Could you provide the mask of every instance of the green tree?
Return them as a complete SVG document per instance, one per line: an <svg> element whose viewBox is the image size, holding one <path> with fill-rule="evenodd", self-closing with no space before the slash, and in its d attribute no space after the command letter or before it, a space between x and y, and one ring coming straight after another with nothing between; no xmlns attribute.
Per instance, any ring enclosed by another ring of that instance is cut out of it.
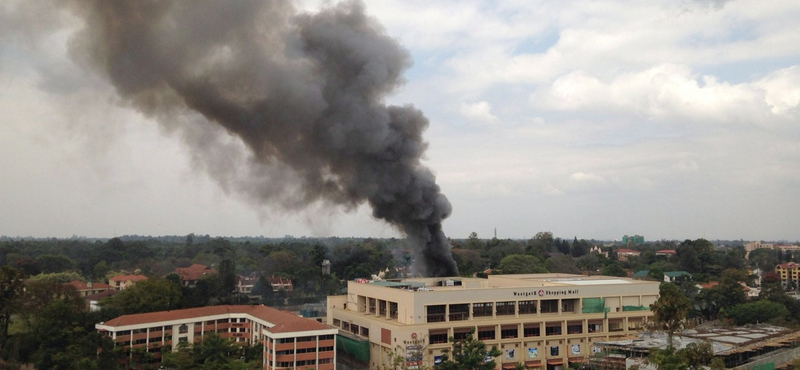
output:
<svg viewBox="0 0 800 370"><path fill-rule="evenodd" d="M737 325L754 324L759 323L772 322L778 319L785 319L790 317L790 312L784 305L767 300L759 300L757 301L744 303L725 309L724 316L731 319Z"/></svg>
<svg viewBox="0 0 800 370"><path fill-rule="evenodd" d="M563 254L559 253L555 253L545 261L545 266L548 271L554 273L579 273L580 271L575 264L574 260L570 256Z"/></svg>
<svg viewBox="0 0 800 370"><path fill-rule="evenodd" d="M152 278L150 279L141 281L134 285L120 292L103 303L104 309L109 309L120 314L128 314L164 311L176 308L181 300L181 288L170 281L162 278Z"/></svg>
<svg viewBox="0 0 800 370"><path fill-rule="evenodd" d="M485 344L474 337L474 329L463 339L459 340L455 340L451 336L452 349L445 351L442 356L442 362L437 366L437 370L494 370L496 365L494 358L501 355L501 353L496 346L492 346L491 349L487 349Z"/></svg>
<svg viewBox="0 0 800 370"><path fill-rule="evenodd" d="M236 289L236 281L237 277L235 271L235 262L229 259L224 259L220 261L218 274L220 289L220 300L226 303L230 303L232 295L233 295Z"/></svg>
<svg viewBox="0 0 800 370"><path fill-rule="evenodd" d="M648 272L648 277L656 281L664 281L664 271L657 267L653 268L651 268Z"/></svg>
<svg viewBox="0 0 800 370"><path fill-rule="evenodd" d="M514 254L504 257L499 263L498 268L504 274L519 274L542 273L546 273L547 271L544 267L542 261L532 255Z"/></svg>
<svg viewBox="0 0 800 370"><path fill-rule="evenodd" d="M17 312L20 306L20 299L23 293L23 274L20 270L7 266L2 266L0 269L0 349L4 346L8 337L8 330L12 315Z"/></svg>
<svg viewBox="0 0 800 370"><path fill-rule="evenodd" d="M217 333L213 333L210 335L204 336L202 341L194 347L194 355L195 363L205 365L214 365L213 368L219 368L229 363L230 361L230 353L235 351L231 340L221 337Z"/></svg>
<svg viewBox="0 0 800 370"><path fill-rule="evenodd" d="M601 274L608 276L627 277L627 272L617 263L610 263L601 269Z"/></svg>
<svg viewBox="0 0 800 370"><path fill-rule="evenodd" d="M722 272L722 275L719 284L711 289L716 289L721 298L720 307L732 307L738 304L744 303L746 300L746 294L741 283L745 281L747 276L742 270L728 269Z"/></svg>
<svg viewBox="0 0 800 370"><path fill-rule="evenodd" d="M483 262L480 254L477 250L469 249L453 249L452 252L453 257L457 264L459 273L463 275L470 276L474 273L482 271L484 268Z"/></svg>
<svg viewBox="0 0 800 370"><path fill-rule="evenodd" d="M659 299L649 307L654 314L654 320L656 324L668 334L668 346L672 348L674 333L679 330L687 314L691 308L691 303L680 291L674 284L664 282L659 285Z"/></svg>

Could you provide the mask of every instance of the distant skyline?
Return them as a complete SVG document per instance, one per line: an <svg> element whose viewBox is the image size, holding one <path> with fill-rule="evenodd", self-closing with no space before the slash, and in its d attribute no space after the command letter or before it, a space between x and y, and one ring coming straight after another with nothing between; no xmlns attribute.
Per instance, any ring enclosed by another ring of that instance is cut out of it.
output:
<svg viewBox="0 0 800 370"><path fill-rule="evenodd" d="M414 104L431 122L423 136L429 144L425 160L454 209L443 225L446 236L465 239L472 231L483 237L528 238L540 231L551 231L555 237L612 240L637 233L647 239L800 240L800 4L796 1L676 0L663 2L579 1L546 2L538 1L378 1L365 1L365 11L408 51L414 63L404 74L406 82L388 98L390 105ZM224 189L198 166L180 137L126 106L104 78L80 66L86 61L68 50L80 26L74 18L43 3L12 0L0 9L0 235L43 237L206 234L217 236L401 237L395 229L372 218L366 204L352 210L315 205L292 213L268 204L257 204L230 188ZM299 8L314 12L319 1L298 2Z"/></svg>

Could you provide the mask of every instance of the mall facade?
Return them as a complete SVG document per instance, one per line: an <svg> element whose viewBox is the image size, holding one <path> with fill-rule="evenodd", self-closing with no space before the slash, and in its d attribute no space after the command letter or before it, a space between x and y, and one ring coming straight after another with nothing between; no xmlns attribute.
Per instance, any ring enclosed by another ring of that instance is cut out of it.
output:
<svg viewBox="0 0 800 370"><path fill-rule="evenodd" d="M388 281L357 280L348 283L347 295L328 297L327 324L340 329L341 350L349 351L370 369L390 369L394 360L400 357L407 368L430 368L441 360L442 351L451 348L448 338L460 339L472 335L489 346L496 346L502 353L495 359L498 368L512 369L519 363L530 369L560 370L572 362L586 362L597 350L592 343L634 336L652 316L649 306L657 300L659 283L617 277L562 274L530 274L526 275L491 275L487 278L418 278Z"/></svg>

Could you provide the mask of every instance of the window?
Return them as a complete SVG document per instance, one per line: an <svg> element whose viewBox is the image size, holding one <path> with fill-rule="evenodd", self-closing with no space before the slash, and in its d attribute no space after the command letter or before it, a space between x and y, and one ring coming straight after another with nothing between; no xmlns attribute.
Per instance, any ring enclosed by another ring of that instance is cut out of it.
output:
<svg viewBox="0 0 800 370"><path fill-rule="evenodd" d="M560 324L556 325L558 326L553 325L553 326L548 325L547 327L546 325L546 334L547 336L556 335L561 335L562 333L562 329Z"/></svg>
<svg viewBox="0 0 800 370"><path fill-rule="evenodd" d="M467 339L474 328L470 327L465 328L461 327L463 328L454 328L454 339L458 341L459 340L463 340Z"/></svg>
<svg viewBox="0 0 800 370"><path fill-rule="evenodd" d="M493 303L491 302L487 302L483 303L473 303L473 317L484 317L491 316L494 314L492 313Z"/></svg>
<svg viewBox="0 0 800 370"><path fill-rule="evenodd" d="M449 321L461 321L469 319L469 304L451 304L449 308Z"/></svg>
<svg viewBox="0 0 800 370"><path fill-rule="evenodd" d="M534 324L524 324L523 331L524 336L527 337L536 337L540 336L540 324L536 323Z"/></svg>
<svg viewBox="0 0 800 370"><path fill-rule="evenodd" d="M182 324L179 328L179 334L186 334L188 331L188 326L186 324Z"/></svg>
<svg viewBox="0 0 800 370"><path fill-rule="evenodd" d="M334 339L334 335L323 335L319 337L319 340L330 340Z"/></svg>
<svg viewBox="0 0 800 370"><path fill-rule="evenodd" d="M518 336L518 327L515 325L511 326L501 326L501 337L502 339L511 338L517 338Z"/></svg>
<svg viewBox="0 0 800 370"><path fill-rule="evenodd" d="M544 313L557 313L558 311L558 300L542 300L541 303L541 312Z"/></svg>
<svg viewBox="0 0 800 370"><path fill-rule="evenodd" d="M162 327L160 326L156 326L158 327L152 327L150 328L150 332L160 332L162 331Z"/></svg>
<svg viewBox="0 0 800 370"><path fill-rule="evenodd" d="M490 327L482 327L478 329L478 339L481 340L494 340L496 335L494 326Z"/></svg>
<svg viewBox="0 0 800 370"><path fill-rule="evenodd" d="M445 322L445 317L446 305L434 305L426 307L427 313L427 322Z"/></svg>
<svg viewBox="0 0 800 370"><path fill-rule="evenodd" d="M538 311L536 305L537 301L520 301L518 305L519 305L519 314L534 314Z"/></svg>
<svg viewBox="0 0 800 370"><path fill-rule="evenodd" d="M369 328L363 327L361 327L360 334L360 335L365 337L369 337Z"/></svg>
<svg viewBox="0 0 800 370"><path fill-rule="evenodd" d="M557 346L551 346L550 349L550 355L553 356L558 356L559 354L559 347Z"/></svg>
<svg viewBox="0 0 800 370"><path fill-rule="evenodd" d="M511 301L509 302L497 302L496 308L498 316L503 315L515 315L515 302Z"/></svg>
<svg viewBox="0 0 800 370"><path fill-rule="evenodd" d="M567 326L567 333L570 334L582 334L582 323L578 322L569 322Z"/></svg>
<svg viewBox="0 0 800 370"><path fill-rule="evenodd" d="M567 312L571 313L575 313L575 310L578 305L578 300L576 299L565 299L563 300L562 301L562 312L566 313Z"/></svg>
<svg viewBox="0 0 800 370"><path fill-rule="evenodd" d="M445 330L431 330L429 333L429 340L431 344L434 344L447 343L447 331Z"/></svg>
<svg viewBox="0 0 800 370"><path fill-rule="evenodd" d="M337 327L340 327L341 325L341 320L337 319L334 319L333 321L333 325Z"/></svg>

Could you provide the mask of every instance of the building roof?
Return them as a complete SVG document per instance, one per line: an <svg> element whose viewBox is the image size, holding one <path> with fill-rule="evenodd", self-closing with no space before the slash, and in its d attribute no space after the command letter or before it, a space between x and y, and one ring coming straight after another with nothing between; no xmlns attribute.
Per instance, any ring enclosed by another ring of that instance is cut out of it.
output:
<svg viewBox="0 0 800 370"><path fill-rule="evenodd" d="M248 284L254 284L258 281L258 277L252 276L244 276L241 275L237 276L237 282L247 285Z"/></svg>
<svg viewBox="0 0 800 370"><path fill-rule="evenodd" d="M663 249L665 250L660 250L656 251L656 254L676 254L676 250L670 249Z"/></svg>
<svg viewBox="0 0 800 370"><path fill-rule="evenodd" d="M74 280L63 285L70 285L74 287L79 291L86 290L90 290L109 289L113 288L109 285L104 283L93 283L90 288L88 284L78 280Z"/></svg>
<svg viewBox="0 0 800 370"><path fill-rule="evenodd" d="M691 276L691 274L685 271L669 271L671 272L666 272L664 273L665 275L670 277L687 276Z"/></svg>
<svg viewBox="0 0 800 370"><path fill-rule="evenodd" d="M122 275L117 275L109 279L109 281L134 281L134 282L138 281L147 280L148 278L147 276L141 275L124 275L120 274Z"/></svg>
<svg viewBox="0 0 800 370"><path fill-rule="evenodd" d="M698 286L702 289L709 289L714 287L715 286L719 285L719 282L717 281L713 281L711 282L702 284L698 284Z"/></svg>
<svg viewBox="0 0 800 370"><path fill-rule="evenodd" d="M292 283L291 279L279 277L271 276L267 278L268 282L273 285L292 285Z"/></svg>
<svg viewBox="0 0 800 370"><path fill-rule="evenodd" d="M630 277L635 278L647 278L649 273L649 270L639 270Z"/></svg>
<svg viewBox="0 0 800 370"><path fill-rule="evenodd" d="M626 249L622 248L623 249L618 249L617 252L618 254L622 253L623 254L636 254L636 255L640 254L640 252L635 250L630 249Z"/></svg>
<svg viewBox="0 0 800 370"><path fill-rule="evenodd" d="M246 314L274 325L266 330L272 333L285 333L331 329L330 327L314 320L300 317L292 313L261 305L220 305L176 310L127 315L120 316L102 323L102 325L117 327L169 321L182 320L201 317L231 314Z"/></svg>
<svg viewBox="0 0 800 370"><path fill-rule="evenodd" d="M800 268L800 264L793 262L789 262L787 263L783 263L776 266L783 268L781 269L788 269L786 270Z"/></svg>
<svg viewBox="0 0 800 370"><path fill-rule="evenodd" d="M191 266L183 268L176 268L175 273L179 275L180 279L184 281L194 281L198 280L202 276L209 273L216 273L217 271L211 268L204 265L196 264L192 264Z"/></svg>
<svg viewBox="0 0 800 370"><path fill-rule="evenodd" d="M104 298L110 297L115 295L119 293L119 291L113 289L110 289L100 292L88 295L84 297L86 301L98 301Z"/></svg>

